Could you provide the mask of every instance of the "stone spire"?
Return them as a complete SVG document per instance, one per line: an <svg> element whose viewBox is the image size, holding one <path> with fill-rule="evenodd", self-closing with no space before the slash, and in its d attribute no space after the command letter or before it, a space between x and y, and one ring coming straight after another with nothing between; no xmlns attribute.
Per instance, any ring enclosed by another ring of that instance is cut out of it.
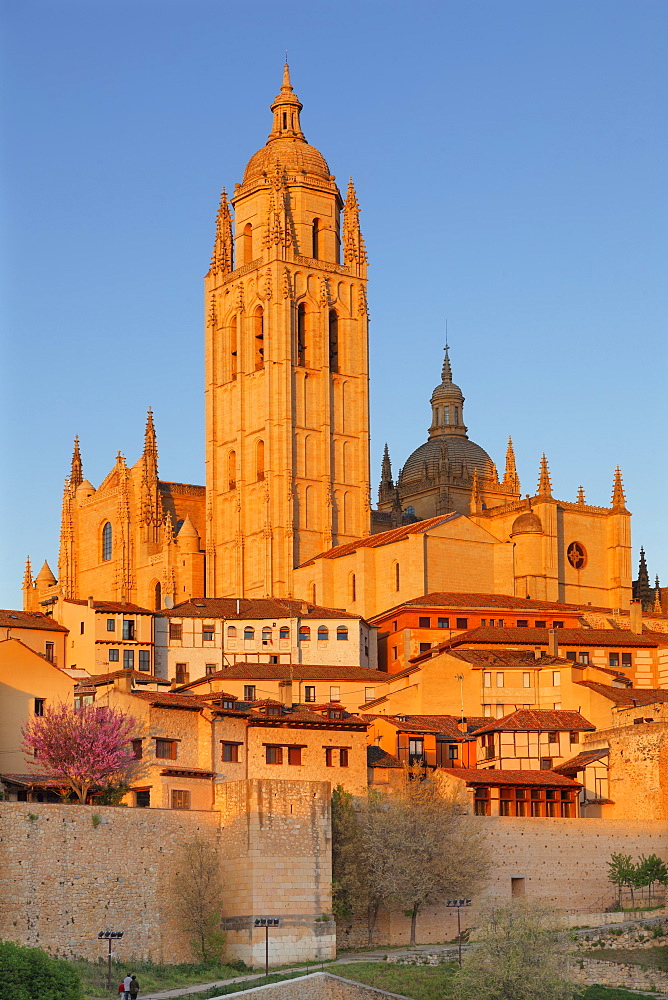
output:
<svg viewBox="0 0 668 1000"><path fill-rule="evenodd" d="M662 614L661 596L659 580L658 574L655 579L654 598L654 604L653 611L656 613Z"/></svg>
<svg viewBox="0 0 668 1000"><path fill-rule="evenodd" d="M621 472L619 466L616 469L613 483L612 504L612 508L624 508L626 500L623 485Z"/></svg>
<svg viewBox="0 0 668 1000"><path fill-rule="evenodd" d="M586 503L585 494L583 487L579 485L577 493L577 502L579 505L583 505Z"/></svg>
<svg viewBox="0 0 668 1000"><path fill-rule="evenodd" d="M476 467L473 473L471 488L470 507L470 512L472 515L482 513L482 499L478 471Z"/></svg>
<svg viewBox="0 0 668 1000"><path fill-rule="evenodd" d="M449 355L449 345L446 343L444 350L444 359L442 368L441 379L443 384L452 384L453 382L451 365Z"/></svg>
<svg viewBox="0 0 668 1000"><path fill-rule="evenodd" d="M359 216L360 212L352 177L350 177L343 212L343 251L344 263L359 268L367 263L367 256L363 237L360 228Z"/></svg>
<svg viewBox="0 0 668 1000"><path fill-rule="evenodd" d="M643 610L649 610L652 605L652 596L644 548L641 546L640 553L638 575L637 579L633 584L633 595L635 599L641 601Z"/></svg>
<svg viewBox="0 0 668 1000"><path fill-rule="evenodd" d="M158 456L157 441L153 418L152 410L149 406L147 414L142 462L141 503L141 520L144 525L153 525L156 529L161 523L161 506L158 487Z"/></svg>
<svg viewBox="0 0 668 1000"><path fill-rule="evenodd" d="M463 414L463 407L465 398L460 387L453 382L452 369L449 354L449 347L447 343L444 349L445 354L441 372L441 383L434 389L430 401L432 409L432 421L429 430L430 439L446 436L467 436L467 429L464 423Z"/></svg>
<svg viewBox="0 0 668 1000"><path fill-rule="evenodd" d="M514 493L520 493L520 482L517 473L515 455L511 436L509 436L506 454L505 469L502 485Z"/></svg>
<svg viewBox="0 0 668 1000"><path fill-rule="evenodd" d="M392 497L394 489L392 474L391 462L387 442L384 448L381 470L381 476L378 494L380 503Z"/></svg>
<svg viewBox="0 0 668 1000"><path fill-rule="evenodd" d="M157 479L158 469L158 460L157 439L153 419L152 408L148 407L145 431L143 455L146 465L146 472L152 478Z"/></svg>
<svg viewBox="0 0 668 1000"><path fill-rule="evenodd" d="M83 470L80 452L78 435L74 440L74 445L71 466L70 481L70 485L73 490L76 490L83 480Z"/></svg>
<svg viewBox="0 0 668 1000"><path fill-rule="evenodd" d="M306 141L300 125L300 113L303 107L293 90L290 78L289 67L286 61L284 67L282 84L280 91L271 106L274 117L272 130L269 135L269 141L276 139L297 138Z"/></svg>
<svg viewBox="0 0 668 1000"><path fill-rule="evenodd" d="M550 478L548 461L544 453L541 458L540 467L539 478L537 490L537 496L545 498L552 498L552 488Z"/></svg>
<svg viewBox="0 0 668 1000"><path fill-rule="evenodd" d="M210 268L211 272L216 275L222 275L230 273L233 269L233 243L232 222L229 204L225 188L223 188L216 222L216 234Z"/></svg>
<svg viewBox="0 0 668 1000"><path fill-rule="evenodd" d="M26 563L23 581L23 587L24 591L33 587L33 582L30 557L28 556L26 560Z"/></svg>

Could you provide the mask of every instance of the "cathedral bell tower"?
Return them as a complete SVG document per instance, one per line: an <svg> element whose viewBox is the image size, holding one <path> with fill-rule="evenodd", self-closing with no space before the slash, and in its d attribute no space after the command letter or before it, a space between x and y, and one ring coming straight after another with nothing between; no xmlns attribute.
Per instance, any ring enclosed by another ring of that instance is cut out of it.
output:
<svg viewBox="0 0 668 1000"><path fill-rule="evenodd" d="M265 146L252 156L231 200L234 218L224 190L221 200L211 267L205 279L206 337L206 374L207 595L212 596L290 596L293 592L293 569L319 552L369 534L368 326L366 288L366 255L359 225L359 207L351 180L345 203L321 153L306 141L300 123L301 103L292 88L286 64L281 89L271 107L274 123Z"/></svg>

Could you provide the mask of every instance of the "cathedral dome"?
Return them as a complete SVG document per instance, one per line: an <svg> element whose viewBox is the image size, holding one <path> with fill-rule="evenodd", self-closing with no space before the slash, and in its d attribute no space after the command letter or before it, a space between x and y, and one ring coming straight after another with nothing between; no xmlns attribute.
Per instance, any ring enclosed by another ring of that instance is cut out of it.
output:
<svg viewBox="0 0 668 1000"><path fill-rule="evenodd" d="M319 151L304 140L296 138L271 139L251 157L246 167L243 179L244 184L260 178L265 174L274 174L277 167L285 169L289 174L304 172L328 180L330 179L330 172L327 162Z"/></svg>
<svg viewBox="0 0 668 1000"><path fill-rule="evenodd" d="M462 470L472 474L475 469L481 477L494 477L494 465L488 454L479 446L464 436L449 436L429 440L414 451L407 460L400 474L399 481L401 485L437 477L441 459L445 460L449 466L449 474L456 477Z"/></svg>
<svg viewBox="0 0 668 1000"><path fill-rule="evenodd" d="M543 529L541 519L532 511L528 511L517 517L513 523L510 534L512 536L520 534L542 534Z"/></svg>

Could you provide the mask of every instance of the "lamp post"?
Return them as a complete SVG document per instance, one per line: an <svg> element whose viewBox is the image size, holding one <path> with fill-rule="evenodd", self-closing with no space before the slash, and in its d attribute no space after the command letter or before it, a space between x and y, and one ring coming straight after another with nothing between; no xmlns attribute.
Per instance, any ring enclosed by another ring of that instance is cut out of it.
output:
<svg viewBox="0 0 668 1000"><path fill-rule="evenodd" d="M268 977L269 963L269 926L279 926L279 918L274 918L263 917L261 918L256 918L254 923L256 927L265 927L265 976Z"/></svg>
<svg viewBox="0 0 668 1000"><path fill-rule="evenodd" d="M107 986L111 992L112 987L112 940L122 938L124 933L123 931L114 931L106 930L98 932L98 939L106 939L108 942L108 963Z"/></svg>
<svg viewBox="0 0 668 1000"><path fill-rule="evenodd" d="M462 949L460 912L462 907L469 906L471 905L472 901L471 899L454 899L452 900L447 900L446 905L449 907L455 907L457 910L458 934L458 958L459 966L462 967Z"/></svg>

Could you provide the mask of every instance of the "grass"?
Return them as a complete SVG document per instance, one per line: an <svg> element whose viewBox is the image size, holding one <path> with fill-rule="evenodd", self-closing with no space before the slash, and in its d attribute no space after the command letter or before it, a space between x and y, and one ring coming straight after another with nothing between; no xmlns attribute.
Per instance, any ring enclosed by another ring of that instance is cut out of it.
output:
<svg viewBox="0 0 668 1000"><path fill-rule="evenodd" d="M668 971L668 946L657 946L646 949L614 949L598 948L594 951L585 953L587 958L592 958L603 961L635 965L664 971Z"/></svg>
<svg viewBox="0 0 668 1000"><path fill-rule="evenodd" d="M122 963L114 961L112 965L112 993L115 994L118 986L127 972L135 973L141 987L140 996L146 993L214 981L230 979L251 971L246 968L243 963L200 965L191 964L169 965L131 959ZM95 963L80 959L71 961L81 975L85 1000L109 1000L110 994L107 988L107 963L105 959Z"/></svg>

